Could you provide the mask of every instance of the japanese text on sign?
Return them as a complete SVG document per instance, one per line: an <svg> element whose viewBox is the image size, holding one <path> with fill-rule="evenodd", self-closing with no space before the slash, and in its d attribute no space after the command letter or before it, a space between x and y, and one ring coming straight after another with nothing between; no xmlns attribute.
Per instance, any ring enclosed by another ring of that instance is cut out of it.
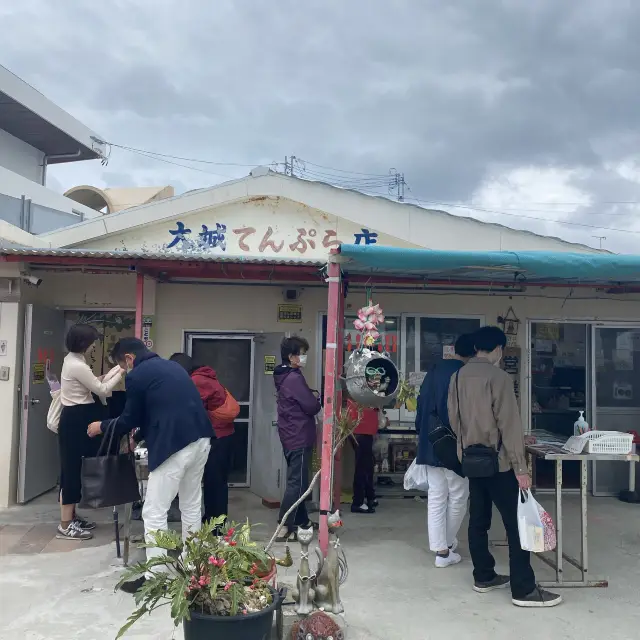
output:
<svg viewBox="0 0 640 640"><path fill-rule="evenodd" d="M287 322L298 323L302 322L302 306L295 304L280 304L278 307L278 322Z"/></svg>

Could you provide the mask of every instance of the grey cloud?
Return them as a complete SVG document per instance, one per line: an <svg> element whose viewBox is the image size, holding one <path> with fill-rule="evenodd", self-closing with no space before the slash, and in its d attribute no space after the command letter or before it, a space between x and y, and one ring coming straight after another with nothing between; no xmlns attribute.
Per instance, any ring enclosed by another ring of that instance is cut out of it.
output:
<svg viewBox="0 0 640 640"><path fill-rule="evenodd" d="M464 2L397 0L362 0L346 3L336 0L277 0L165 2L66 3L26 0L17 8L0 10L8 38L3 47L4 63L72 113L82 112L82 119L112 141L175 155L251 164L266 163L294 154L320 164L384 175L391 165L404 172L414 194L424 200L466 202L491 174L525 166L580 170L575 183L599 201L635 198L636 184L618 177L609 165L637 157L640 117L637 110L640 84L640 4L586 0L580 2L472 0ZM128 175L137 183L182 183L187 189L246 174L249 168L199 165L203 174L115 149L108 170L94 164L95 181L113 185L114 173ZM587 208L577 213L605 226L632 225L633 208L627 216L591 216ZM496 221L548 231L546 224L496 216ZM567 237L590 237L590 232L563 227L555 232ZM66 167L57 174L62 182L73 181L74 169ZM25 37L40 46L26 50Z"/></svg>

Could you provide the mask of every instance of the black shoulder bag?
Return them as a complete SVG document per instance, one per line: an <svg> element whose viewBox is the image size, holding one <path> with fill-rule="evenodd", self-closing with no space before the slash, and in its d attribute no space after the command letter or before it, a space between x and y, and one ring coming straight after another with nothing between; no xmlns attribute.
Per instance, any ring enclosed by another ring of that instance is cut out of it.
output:
<svg viewBox="0 0 640 640"><path fill-rule="evenodd" d="M110 422L96 457L83 457L82 462L82 497L81 506L92 508L112 507L139 501L140 495L135 466L135 458L130 446L129 438L127 435L127 453L113 453L113 444L117 419Z"/></svg>
<svg viewBox="0 0 640 640"><path fill-rule="evenodd" d="M502 443L501 437L497 449L480 444L476 444L465 448L463 442L462 436L463 428L460 407L459 390L458 386L459 370L456 374L456 393L458 409L458 416L462 454L462 461L461 466L464 477L471 478L489 478L494 476L499 473L499 453Z"/></svg>
<svg viewBox="0 0 640 640"><path fill-rule="evenodd" d="M462 468L458 455L456 435L449 426L445 425L435 412L431 414L435 419L436 423L435 427L428 435L428 440L432 444L435 455L444 467L463 477Z"/></svg>

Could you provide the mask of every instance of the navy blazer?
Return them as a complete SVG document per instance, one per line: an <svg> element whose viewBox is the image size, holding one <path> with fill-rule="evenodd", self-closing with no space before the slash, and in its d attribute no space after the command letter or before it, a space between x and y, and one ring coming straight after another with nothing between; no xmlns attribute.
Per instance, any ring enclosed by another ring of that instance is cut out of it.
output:
<svg viewBox="0 0 640 640"><path fill-rule="evenodd" d="M149 352L135 358L133 370L126 375L126 402L124 408L115 425L115 436L119 437L139 427L139 439L145 441L148 452L149 471L153 471L170 457L190 444L202 438L215 438L212 425L197 388L184 368L178 363L161 358L155 353ZM102 421L101 427L103 434L113 420Z"/></svg>
<svg viewBox="0 0 640 640"><path fill-rule="evenodd" d="M436 415L445 425L450 426L447 406L448 400L448 394L451 377L464 365L462 361L455 359L442 359L432 367L425 377L421 387L417 403L417 410L415 424L416 430L419 434L417 464L424 464L438 467L442 465L436 456L433 447L428 438L429 433L436 427Z"/></svg>

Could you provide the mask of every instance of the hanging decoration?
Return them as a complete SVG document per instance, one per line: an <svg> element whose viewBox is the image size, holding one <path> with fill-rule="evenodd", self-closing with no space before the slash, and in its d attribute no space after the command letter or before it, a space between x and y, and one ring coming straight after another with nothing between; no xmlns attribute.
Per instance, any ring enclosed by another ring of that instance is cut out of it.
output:
<svg viewBox="0 0 640 640"><path fill-rule="evenodd" d="M381 408L394 399L398 392L399 377L398 370L386 351L380 351L374 348L380 337L379 327L384 326L385 317L382 309L378 303L374 305L369 294L367 298L369 304L358 310L354 328L361 333L356 340L357 347L351 353L347 362L345 379L347 390L354 401L365 407L374 407Z"/></svg>
<svg viewBox="0 0 640 640"><path fill-rule="evenodd" d="M499 316L497 319L498 323L501 325L504 332L507 335L517 336L520 322L515 313L513 307L509 307L507 313L503 316Z"/></svg>

